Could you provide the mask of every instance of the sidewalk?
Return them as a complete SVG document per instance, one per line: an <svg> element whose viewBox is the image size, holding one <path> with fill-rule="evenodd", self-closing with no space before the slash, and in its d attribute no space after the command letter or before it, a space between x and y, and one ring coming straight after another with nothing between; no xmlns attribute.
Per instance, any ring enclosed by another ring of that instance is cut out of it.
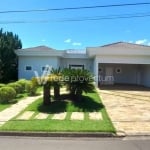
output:
<svg viewBox="0 0 150 150"><path fill-rule="evenodd" d="M17 103L12 105L11 107L7 108L4 110L0 112L0 126L1 126L6 123L6 122L14 117L18 114L30 104L36 100L42 97L42 95L39 96L29 97L28 97L22 100Z"/></svg>

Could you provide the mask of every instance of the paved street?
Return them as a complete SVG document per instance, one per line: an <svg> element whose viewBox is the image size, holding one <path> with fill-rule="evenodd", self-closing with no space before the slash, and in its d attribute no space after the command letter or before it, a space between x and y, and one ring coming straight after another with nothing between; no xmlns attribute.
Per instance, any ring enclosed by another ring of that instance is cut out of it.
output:
<svg viewBox="0 0 150 150"><path fill-rule="evenodd" d="M126 138L122 139L116 138L117 139L111 138L58 138L38 137L0 137L0 149L3 150L149 150L150 146L150 138Z"/></svg>

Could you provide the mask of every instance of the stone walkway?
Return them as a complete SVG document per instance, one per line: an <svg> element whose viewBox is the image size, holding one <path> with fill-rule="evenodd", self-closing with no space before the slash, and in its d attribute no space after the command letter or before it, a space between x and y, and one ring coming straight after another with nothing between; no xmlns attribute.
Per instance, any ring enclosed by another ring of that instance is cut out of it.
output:
<svg viewBox="0 0 150 150"><path fill-rule="evenodd" d="M149 89L145 89L144 91L142 87L136 87L134 91L134 89L130 90L130 88L127 88L119 90L119 88L115 89L102 89L99 91L102 101L105 106L110 117L115 127L118 132L121 131L128 135L139 134L150 134L150 93Z"/></svg>
<svg viewBox="0 0 150 150"><path fill-rule="evenodd" d="M25 112L21 114L21 115L16 118L18 120L27 120L31 119L32 116L32 120L33 119L47 119L49 116L49 114L45 113L39 113L35 116L33 118L32 115L33 116L35 112L33 111L25 111ZM84 120L84 112L72 112L70 118L70 120L82 120L80 121ZM102 113L100 112L88 112L89 116L89 119L92 120L103 120ZM52 115L51 119L54 120L64 120L66 118L67 114L67 112L62 112L58 113L50 114Z"/></svg>
<svg viewBox="0 0 150 150"><path fill-rule="evenodd" d="M21 100L17 103L12 105L11 107L7 108L4 110L0 112L0 126L6 123L6 122L14 117L18 114L30 104L39 98L43 96L41 94L40 96L28 97L22 100ZM26 115L30 116L29 115L29 113L25 115L24 117L24 119Z"/></svg>

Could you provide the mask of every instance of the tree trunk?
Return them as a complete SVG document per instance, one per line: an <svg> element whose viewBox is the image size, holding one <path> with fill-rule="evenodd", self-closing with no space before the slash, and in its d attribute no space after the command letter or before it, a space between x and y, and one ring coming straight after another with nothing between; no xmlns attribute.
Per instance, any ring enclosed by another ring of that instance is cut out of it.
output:
<svg viewBox="0 0 150 150"><path fill-rule="evenodd" d="M55 100L59 100L60 98L60 86L56 85L54 87L54 98Z"/></svg>
<svg viewBox="0 0 150 150"><path fill-rule="evenodd" d="M44 86L43 84L43 104L45 105L49 105L51 101L50 100L51 96L50 95L50 86L47 82Z"/></svg>

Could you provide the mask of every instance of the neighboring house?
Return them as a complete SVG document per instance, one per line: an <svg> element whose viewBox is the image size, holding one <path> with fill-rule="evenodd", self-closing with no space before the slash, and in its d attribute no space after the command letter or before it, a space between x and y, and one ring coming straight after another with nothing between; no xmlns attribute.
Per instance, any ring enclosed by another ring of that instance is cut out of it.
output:
<svg viewBox="0 0 150 150"><path fill-rule="evenodd" d="M68 67L71 68L80 68L90 70L95 76L96 85L101 84L131 84L142 85L150 87L150 46L146 46L122 42L118 42L98 47L90 47L86 48L86 51L74 50L57 50L43 46L31 48L16 50L16 54L18 55L19 59L19 65L18 72L19 78L31 79L34 75L35 77L34 70L41 74L46 65L51 65L54 69L59 67L64 68Z"/></svg>

